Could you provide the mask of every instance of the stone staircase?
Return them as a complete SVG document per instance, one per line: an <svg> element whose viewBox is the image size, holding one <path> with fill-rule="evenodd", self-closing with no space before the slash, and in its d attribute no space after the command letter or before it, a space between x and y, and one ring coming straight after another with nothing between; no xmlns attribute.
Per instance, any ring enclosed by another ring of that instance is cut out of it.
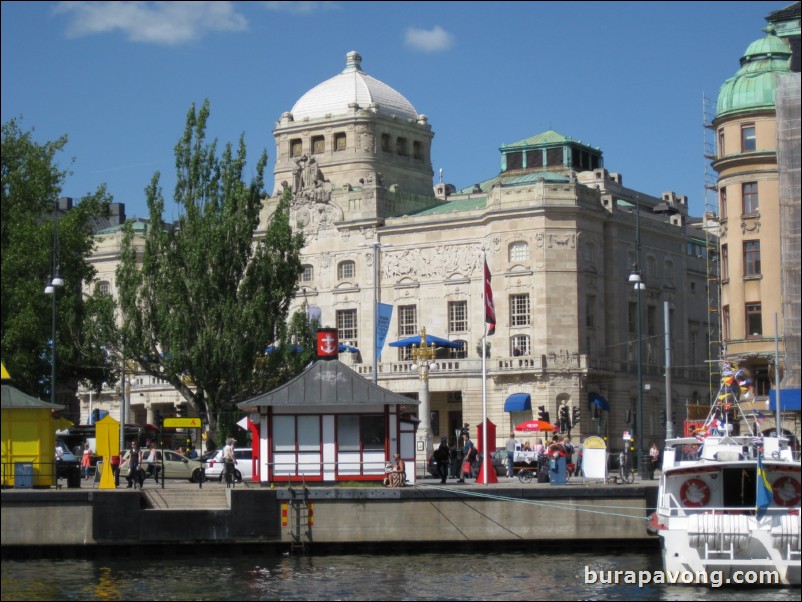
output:
<svg viewBox="0 0 802 602"><path fill-rule="evenodd" d="M167 488L163 489L155 488L143 488L141 492L145 500L147 509L222 510L228 510L229 506L225 489L215 488L193 488L171 489Z"/></svg>

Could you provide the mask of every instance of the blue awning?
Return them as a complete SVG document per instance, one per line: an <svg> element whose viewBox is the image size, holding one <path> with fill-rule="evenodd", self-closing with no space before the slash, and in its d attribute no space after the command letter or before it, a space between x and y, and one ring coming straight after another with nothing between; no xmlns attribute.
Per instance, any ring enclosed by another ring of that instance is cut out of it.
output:
<svg viewBox="0 0 802 602"><path fill-rule="evenodd" d="M801 389L780 389L780 397L781 411L801 411L802 400ZM777 390L769 390L769 411L776 412L776 402Z"/></svg>
<svg viewBox="0 0 802 602"><path fill-rule="evenodd" d="M504 406L504 412L515 412L531 410L531 399L530 394L522 393L517 393L509 396L506 400Z"/></svg>
<svg viewBox="0 0 802 602"><path fill-rule="evenodd" d="M600 409L604 411L610 411L610 405L607 399L598 393L592 392L588 394L588 399L589 405L594 405Z"/></svg>

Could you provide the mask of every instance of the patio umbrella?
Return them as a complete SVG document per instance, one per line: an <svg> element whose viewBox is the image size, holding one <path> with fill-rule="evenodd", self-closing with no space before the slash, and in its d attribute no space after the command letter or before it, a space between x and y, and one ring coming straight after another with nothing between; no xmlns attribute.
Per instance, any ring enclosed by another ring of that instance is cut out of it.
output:
<svg viewBox="0 0 802 602"><path fill-rule="evenodd" d="M453 341L427 334L425 336L427 345L433 344L437 347L442 347L460 349L463 347L463 342ZM414 335L416 336L408 337L388 344L393 347L411 347L412 345L421 346L421 335Z"/></svg>
<svg viewBox="0 0 802 602"><path fill-rule="evenodd" d="M515 426L515 430L527 432L548 431L554 431L558 430L558 427L548 422L540 420L530 420Z"/></svg>

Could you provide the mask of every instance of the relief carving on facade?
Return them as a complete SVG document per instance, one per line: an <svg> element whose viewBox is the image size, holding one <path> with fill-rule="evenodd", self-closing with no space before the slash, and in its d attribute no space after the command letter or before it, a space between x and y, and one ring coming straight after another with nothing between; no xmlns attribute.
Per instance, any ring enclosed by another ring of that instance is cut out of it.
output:
<svg viewBox="0 0 802 602"><path fill-rule="evenodd" d="M579 368L579 355L576 353L572 353L565 349L563 349L558 352L552 352L548 354L548 364L549 368L564 369L574 369Z"/></svg>
<svg viewBox="0 0 802 602"><path fill-rule="evenodd" d="M548 234L548 245L551 249L556 246L561 247L576 248L576 234L564 234L560 235L554 234Z"/></svg>
<svg viewBox="0 0 802 602"><path fill-rule="evenodd" d="M331 201L332 184L325 179L314 156L310 157L304 155L295 160L296 166L293 171L291 222L297 224L306 234L313 234L319 230L333 228L335 223L342 220L344 216L343 211ZM282 186L286 188L287 184L283 181Z"/></svg>
<svg viewBox="0 0 802 602"><path fill-rule="evenodd" d="M741 224L742 234L745 234L747 232L752 232L759 233L761 224L759 220L754 220L754 222L750 227L746 221L742 221Z"/></svg>
<svg viewBox="0 0 802 602"><path fill-rule="evenodd" d="M466 277L479 272L482 268L481 248L474 245L443 245L436 247L406 249L402 251L387 251L382 254L382 279L397 280L404 277L413 277L417 281L429 279L444 279L457 272Z"/></svg>

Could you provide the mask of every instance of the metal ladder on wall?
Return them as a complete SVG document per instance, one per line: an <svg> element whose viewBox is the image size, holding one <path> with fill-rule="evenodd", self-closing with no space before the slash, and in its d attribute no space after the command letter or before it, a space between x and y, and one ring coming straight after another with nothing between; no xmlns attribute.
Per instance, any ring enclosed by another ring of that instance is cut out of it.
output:
<svg viewBox="0 0 802 602"><path fill-rule="evenodd" d="M291 551L294 553L301 553L305 552L307 542L311 541L311 528L313 524L313 504L309 501L308 494L308 490L304 484L303 496L295 496L295 492L291 488L294 498L288 501L288 533L290 537Z"/></svg>

